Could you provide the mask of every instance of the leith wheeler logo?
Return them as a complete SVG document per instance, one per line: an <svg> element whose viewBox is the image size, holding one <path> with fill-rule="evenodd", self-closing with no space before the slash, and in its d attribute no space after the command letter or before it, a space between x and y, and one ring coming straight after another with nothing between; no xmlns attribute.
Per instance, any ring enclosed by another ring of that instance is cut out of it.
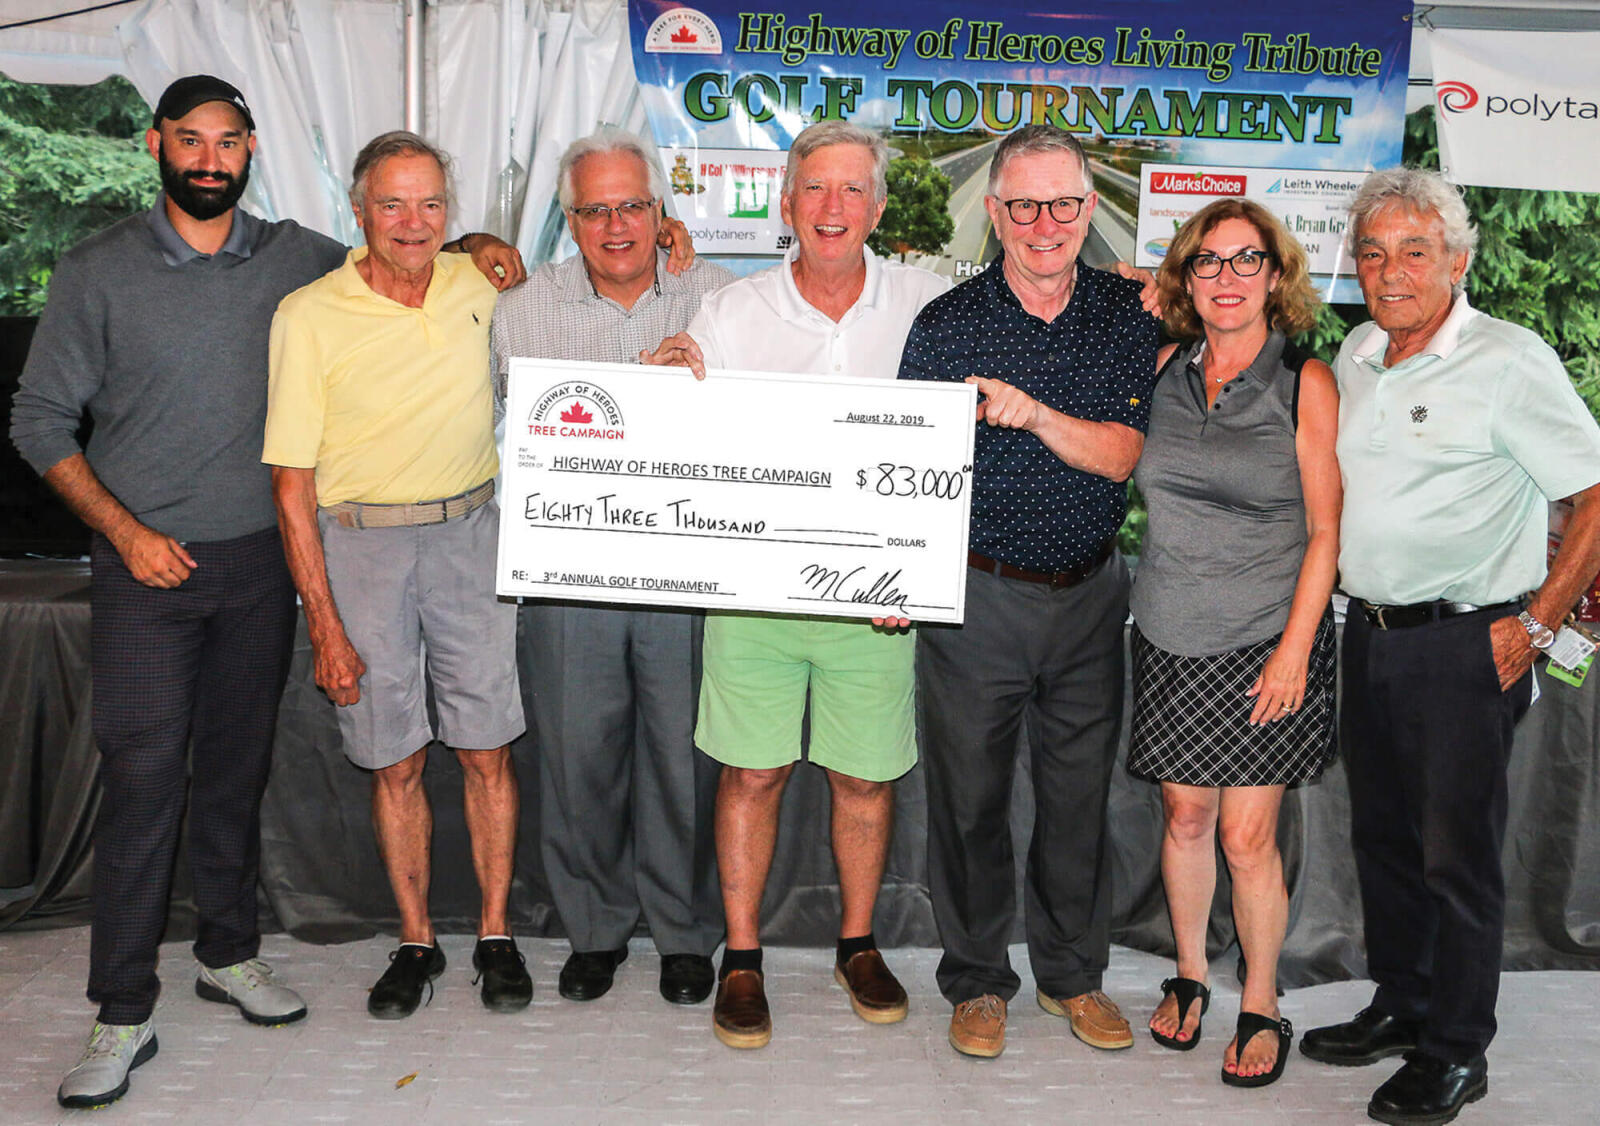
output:
<svg viewBox="0 0 1600 1126"><path fill-rule="evenodd" d="M539 396L528 416L526 433L543 437L598 440L621 440L624 436L623 421L619 406L609 393L596 385L579 381L567 381L552 386Z"/></svg>
<svg viewBox="0 0 1600 1126"><path fill-rule="evenodd" d="M1544 123L1555 121L1600 120L1600 104L1564 94L1551 95L1540 91L1495 92L1481 91L1464 82L1452 80L1435 83L1436 98L1442 110L1453 115L1465 114L1480 106L1484 117L1508 116Z"/></svg>
<svg viewBox="0 0 1600 1126"><path fill-rule="evenodd" d="M1366 177L1366 173L1318 173L1287 174L1278 178L1265 190L1267 194L1293 194L1326 198L1349 198L1360 188Z"/></svg>
<svg viewBox="0 0 1600 1126"><path fill-rule="evenodd" d="M1150 185L1152 193L1220 195L1241 195L1245 193L1247 180L1246 176L1211 173L1157 171L1151 175Z"/></svg>
<svg viewBox="0 0 1600 1126"><path fill-rule="evenodd" d="M710 17L694 8L676 7L664 12L653 21L644 36L644 51L652 53L675 53L720 55L723 50L720 32Z"/></svg>

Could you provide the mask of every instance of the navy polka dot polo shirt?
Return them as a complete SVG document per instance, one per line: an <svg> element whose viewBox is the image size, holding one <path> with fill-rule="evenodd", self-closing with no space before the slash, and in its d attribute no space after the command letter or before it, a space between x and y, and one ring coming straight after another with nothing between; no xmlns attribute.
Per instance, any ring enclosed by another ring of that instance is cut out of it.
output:
<svg viewBox="0 0 1600 1126"><path fill-rule="evenodd" d="M1049 323L1025 311L1004 278L999 257L982 273L930 302L916 318L903 353L899 378L959 381L974 374L1003 380L1057 411L1086 421L1123 423L1144 433L1148 425L1150 396L1154 385L1157 321L1141 309L1137 283L1080 264L1075 288L1066 309ZM1125 518L1125 484L1069 467L1031 433L979 423L976 430L970 549L1029 571L1058 572L1093 562Z"/></svg>

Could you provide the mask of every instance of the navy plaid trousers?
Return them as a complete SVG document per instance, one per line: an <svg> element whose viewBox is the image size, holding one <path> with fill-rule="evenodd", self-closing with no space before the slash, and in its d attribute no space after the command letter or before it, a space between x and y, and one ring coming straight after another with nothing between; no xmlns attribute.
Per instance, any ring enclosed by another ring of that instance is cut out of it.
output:
<svg viewBox="0 0 1600 1126"><path fill-rule="evenodd" d="M88 998L100 1005L99 1020L124 1025L148 1020L159 990L156 967L186 796L190 805L189 854L199 926L193 952L204 965L220 968L255 956L259 947L256 894L259 853L259 808L268 772L278 705L287 674L297 615L294 593L276 526L237 539L184 545L199 566L181 586L166 591L138 583L105 537L95 535L92 550L93 727L101 755L101 802L94 830L93 920Z"/></svg>

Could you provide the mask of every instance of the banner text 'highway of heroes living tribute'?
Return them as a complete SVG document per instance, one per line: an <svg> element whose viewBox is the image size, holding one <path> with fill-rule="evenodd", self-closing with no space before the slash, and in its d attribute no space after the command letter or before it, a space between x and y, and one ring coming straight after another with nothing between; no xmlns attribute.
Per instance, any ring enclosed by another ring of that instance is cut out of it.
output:
<svg viewBox="0 0 1600 1126"><path fill-rule="evenodd" d="M822 2L760 10L733 0L705 0L689 7L666 0L630 0L635 65L658 144L671 153L675 203L719 207L704 195L726 193L723 219L777 222L775 195L763 189L758 176L809 122L844 118L897 138L922 138L934 157L1037 122L1057 125L1093 146L1120 148L1142 159L1205 165L1356 170L1399 163L1411 29L1409 0L1362 0L1313 8L1264 0L1205 5L1122 0L1088 0L1076 10L1059 12L999 4ZM707 151L713 155L699 168L693 154Z"/></svg>

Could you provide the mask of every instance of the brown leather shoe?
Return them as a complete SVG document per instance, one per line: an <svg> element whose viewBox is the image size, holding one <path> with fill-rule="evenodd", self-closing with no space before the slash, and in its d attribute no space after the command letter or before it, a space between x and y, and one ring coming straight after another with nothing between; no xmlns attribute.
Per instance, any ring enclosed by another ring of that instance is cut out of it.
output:
<svg viewBox="0 0 1600 1126"><path fill-rule="evenodd" d="M949 1043L961 1054L985 1058L995 1058L1004 1051L1007 1002L996 995L986 994L957 1005L952 1016L949 1031Z"/></svg>
<svg viewBox="0 0 1600 1126"><path fill-rule="evenodd" d="M734 1049L754 1049L766 1046L771 1041L772 1029L769 1007L765 996L763 974L754 970L732 970L718 984L713 1013L715 1034L722 1043Z"/></svg>
<svg viewBox="0 0 1600 1126"><path fill-rule="evenodd" d="M1039 989L1037 996L1040 1007L1054 1015L1068 1018L1072 1031L1079 1039L1095 1048L1110 1050L1130 1048L1134 1044L1131 1028L1115 1003L1099 989L1073 997L1057 1000Z"/></svg>
<svg viewBox="0 0 1600 1126"><path fill-rule="evenodd" d="M882 1024L898 1022L906 1019L908 1008L907 996L902 986L886 966L878 950L870 949L854 954L843 966L835 965L834 977L848 992L853 1010L863 1021Z"/></svg>

